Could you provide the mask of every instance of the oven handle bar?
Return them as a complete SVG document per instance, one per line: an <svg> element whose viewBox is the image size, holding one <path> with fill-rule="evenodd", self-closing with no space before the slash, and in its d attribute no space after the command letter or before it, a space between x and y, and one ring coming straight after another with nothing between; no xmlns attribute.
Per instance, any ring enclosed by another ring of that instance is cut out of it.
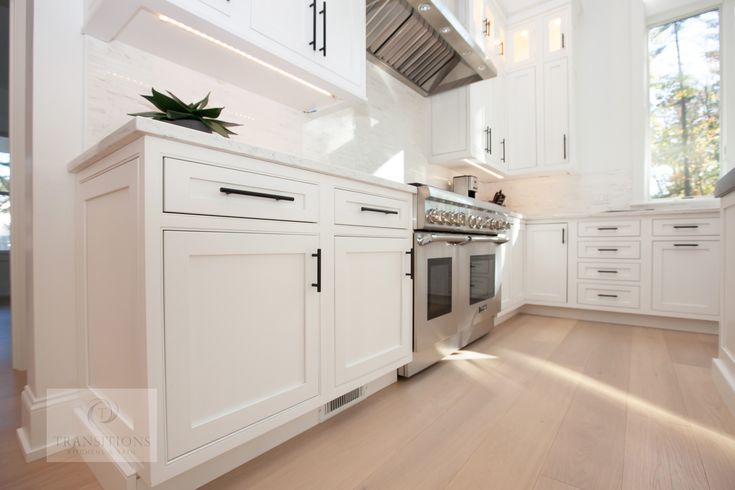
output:
<svg viewBox="0 0 735 490"><path fill-rule="evenodd" d="M490 236L460 235L440 234L429 234L427 235L422 235L417 238L418 245L423 246L436 242L443 242L455 245L465 245L474 242L490 242L498 244L502 244L508 242L506 235Z"/></svg>

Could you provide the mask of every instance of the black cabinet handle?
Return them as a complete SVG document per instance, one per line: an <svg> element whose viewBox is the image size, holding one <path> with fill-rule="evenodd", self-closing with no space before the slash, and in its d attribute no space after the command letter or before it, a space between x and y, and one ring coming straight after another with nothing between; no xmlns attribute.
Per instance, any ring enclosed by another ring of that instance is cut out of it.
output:
<svg viewBox="0 0 735 490"><path fill-rule="evenodd" d="M492 128L488 127L488 137L487 135L488 141L488 152L491 156L492 154Z"/></svg>
<svg viewBox="0 0 735 490"><path fill-rule="evenodd" d="M566 229L564 228L562 228L562 244L565 244L566 236L565 238L566 233Z"/></svg>
<svg viewBox="0 0 735 490"><path fill-rule="evenodd" d="M312 9L312 41L308 43L312 47L313 51L316 51L317 47L316 48L317 28L317 9L316 0L308 6Z"/></svg>
<svg viewBox="0 0 735 490"><path fill-rule="evenodd" d="M491 22L487 18L483 20L484 28L484 29L483 33L485 37L490 37L490 30Z"/></svg>
<svg viewBox="0 0 735 490"><path fill-rule="evenodd" d="M605 298L618 298L618 295L606 294L598 294L598 297Z"/></svg>
<svg viewBox="0 0 735 490"><path fill-rule="evenodd" d="M413 248L405 254L410 256L410 272L405 275L409 277L414 280L414 250Z"/></svg>
<svg viewBox="0 0 735 490"><path fill-rule="evenodd" d="M603 252L616 252L620 250L616 248L615 248L598 248L598 251Z"/></svg>
<svg viewBox="0 0 735 490"><path fill-rule="evenodd" d="M563 136L563 160L567 160L567 136L565 133Z"/></svg>
<svg viewBox="0 0 735 490"><path fill-rule="evenodd" d="M398 211L381 209L368 207L361 207L361 212L367 212L382 213L388 215L399 215Z"/></svg>
<svg viewBox="0 0 735 490"><path fill-rule="evenodd" d="M505 163L506 161L506 140L504 137L501 142L503 150L502 151L502 162Z"/></svg>
<svg viewBox="0 0 735 490"><path fill-rule="evenodd" d="M689 244L674 244L674 247L697 247L700 245L695 243L691 243Z"/></svg>
<svg viewBox="0 0 735 490"><path fill-rule="evenodd" d="M317 282L312 284L311 286L316 288L318 293L321 293L322 283L322 250L318 249L316 253L311 256L317 258Z"/></svg>
<svg viewBox="0 0 735 490"><path fill-rule="evenodd" d="M322 35L323 33L323 45L319 50L325 58L327 54L326 48L327 50L327 6L326 2L323 2L322 10L318 13L323 16L323 23L322 25L323 29Z"/></svg>
<svg viewBox="0 0 735 490"><path fill-rule="evenodd" d="M561 46L563 50L566 47L565 42L565 35L563 32L561 35Z"/></svg>
<svg viewBox="0 0 735 490"><path fill-rule="evenodd" d="M287 201L295 201L295 198L291 196L286 196L274 194L256 192L243 190L224 187L220 187L220 192L227 195L232 194L247 196L264 198L271 199L278 201L282 200Z"/></svg>
<svg viewBox="0 0 735 490"><path fill-rule="evenodd" d="M618 227L598 227L597 230L602 231L615 231L619 229Z"/></svg>
<svg viewBox="0 0 735 490"><path fill-rule="evenodd" d="M599 270L596 272L600 273L605 274L617 274L620 272L613 270Z"/></svg>
<svg viewBox="0 0 735 490"><path fill-rule="evenodd" d="M676 229L697 229L700 227L697 225L674 225L673 228Z"/></svg>

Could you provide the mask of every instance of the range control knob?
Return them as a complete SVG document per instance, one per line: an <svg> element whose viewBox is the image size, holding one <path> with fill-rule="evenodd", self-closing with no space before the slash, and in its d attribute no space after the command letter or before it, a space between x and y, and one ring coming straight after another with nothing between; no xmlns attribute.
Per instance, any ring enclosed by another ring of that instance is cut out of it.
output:
<svg viewBox="0 0 735 490"><path fill-rule="evenodd" d="M477 216L473 215L469 215L468 221L468 225L472 228L476 228L475 227L477 223Z"/></svg>
<svg viewBox="0 0 735 490"><path fill-rule="evenodd" d="M438 210L431 208L433 209L429 209L426 213L426 220L431 224L435 224L439 222L440 218L440 216Z"/></svg>

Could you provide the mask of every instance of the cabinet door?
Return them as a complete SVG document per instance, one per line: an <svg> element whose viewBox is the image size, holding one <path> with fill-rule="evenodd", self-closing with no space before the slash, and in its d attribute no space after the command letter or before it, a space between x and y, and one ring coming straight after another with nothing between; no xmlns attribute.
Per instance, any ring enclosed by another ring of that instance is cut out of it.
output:
<svg viewBox="0 0 735 490"><path fill-rule="evenodd" d="M506 146L506 155L508 167L510 171L537 167L537 108L536 104L537 74L535 67L531 67L507 75L508 105L508 130Z"/></svg>
<svg viewBox="0 0 735 490"><path fill-rule="evenodd" d="M506 122L507 124L505 78L500 74L498 77L488 80L490 89L489 92L487 113L488 117L488 121L487 125L490 131L488 137L489 143L486 161L489 165L505 170L506 165L506 161L504 148L506 136Z"/></svg>
<svg viewBox="0 0 735 490"><path fill-rule="evenodd" d="M174 458L317 396L319 392L319 295L313 285L317 275L317 259L312 257L320 246L318 237L310 236L233 233L166 231L164 235L164 289L167 443L168 458Z"/></svg>
<svg viewBox="0 0 735 490"><path fill-rule="evenodd" d="M367 375L379 375L381 370L386 372L410 361L412 348L412 281L409 276L411 264L409 254L412 244L410 239L354 237L336 237L335 242L335 383L339 386Z"/></svg>
<svg viewBox="0 0 735 490"><path fill-rule="evenodd" d="M270 0L266 1L258 0L250 0L250 27L255 31L296 53L302 56L314 57L319 46L318 25L314 25L315 13L318 24L317 0Z"/></svg>
<svg viewBox="0 0 735 490"><path fill-rule="evenodd" d="M469 133L467 112L469 101L469 87L461 87L431 96L431 147L432 161L437 162L445 161L469 151Z"/></svg>
<svg viewBox="0 0 735 490"><path fill-rule="evenodd" d="M566 57L568 52L569 46L571 41L570 36L570 14L568 9L564 9L545 16L543 20L543 25L544 33L543 37L544 51L544 59L548 60L553 58Z"/></svg>
<svg viewBox="0 0 735 490"><path fill-rule="evenodd" d="M505 61L509 69L514 69L529 65L535 64L539 57L539 45L540 43L538 21L533 21L515 25L508 30L509 56Z"/></svg>
<svg viewBox="0 0 735 490"><path fill-rule="evenodd" d="M721 264L719 241L683 241L657 241L653 243L653 309L659 311L711 315L719 315L720 268Z"/></svg>
<svg viewBox="0 0 735 490"><path fill-rule="evenodd" d="M544 69L544 155L543 164L547 166L564 164L569 161L569 105L567 60L562 58L546 63Z"/></svg>
<svg viewBox="0 0 735 490"><path fill-rule="evenodd" d="M352 0L340 0L336 1L314 0L320 7L318 13L319 17L317 38L319 43L316 60L337 75L356 85L363 85L365 77L366 54L366 10L364 1Z"/></svg>
<svg viewBox="0 0 735 490"><path fill-rule="evenodd" d="M511 233L511 240L499 248L502 267L502 284L501 295L502 299L501 306L501 311L505 312L509 311L518 306L523 302L525 295L525 228L520 228L516 224Z"/></svg>
<svg viewBox="0 0 735 490"><path fill-rule="evenodd" d="M526 228L526 297L529 302L563 304L567 303L567 247L568 227L566 223L561 224L529 224Z"/></svg>

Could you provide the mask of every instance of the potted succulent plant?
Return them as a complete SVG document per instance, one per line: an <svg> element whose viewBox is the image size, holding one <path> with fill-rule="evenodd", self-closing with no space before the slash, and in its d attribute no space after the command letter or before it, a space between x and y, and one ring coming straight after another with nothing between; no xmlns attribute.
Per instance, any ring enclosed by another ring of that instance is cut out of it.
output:
<svg viewBox="0 0 735 490"><path fill-rule="evenodd" d="M197 130L210 133L214 132L226 138L236 134L227 128L241 125L217 119L221 113L224 107L207 108L210 94L198 102L187 104L169 91L168 96L153 89L151 95L140 95L151 103L161 112L145 112L128 114L132 116L146 117Z"/></svg>

